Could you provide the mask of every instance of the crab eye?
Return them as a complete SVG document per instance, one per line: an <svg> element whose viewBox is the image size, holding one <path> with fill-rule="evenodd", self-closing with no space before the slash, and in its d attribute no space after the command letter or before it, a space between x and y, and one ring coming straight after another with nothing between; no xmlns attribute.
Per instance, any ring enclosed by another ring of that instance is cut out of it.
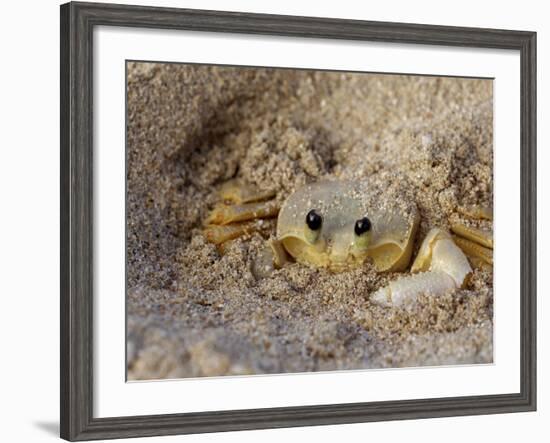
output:
<svg viewBox="0 0 550 443"><path fill-rule="evenodd" d="M363 218L356 221L354 229L356 236L360 236L370 231L371 229L371 224L370 220L366 217L363 217Z"/></svg>
<svg viewBox="0 0 550 443"><path fill-rule="evenodd" d="M306 217L306 223L309 228L313 231L317 231L321 228L322 224L322 218L320 214L318 214L314 209L309 211Z"/></svg>

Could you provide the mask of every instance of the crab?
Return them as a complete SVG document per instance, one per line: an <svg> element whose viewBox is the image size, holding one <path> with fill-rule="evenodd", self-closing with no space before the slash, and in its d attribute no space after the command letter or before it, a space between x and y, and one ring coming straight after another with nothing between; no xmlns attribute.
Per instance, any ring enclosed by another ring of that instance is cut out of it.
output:
<svg viewBox="0 0 550 443"><path fill-rule="evenodd" d="M450 222L450 231L434 226L423 239L413 261L413 253L421 215L411 196L399 196L400 184L383 187L369 180L354 181L326 180L304 186L290 195L281 205L273 199L275 192L258 192L253 186L234 180L223 185L220 191L221 201L212 211L206 221L204 232L206 239L222 248L230 241L243 235L265 231L269 225L265 220L277 218L275 236L271 236L264 251L254 262L253 271L256 278L264 278L291 261L341 272L363 265L369 260L378 272L404 272L410 267L410 272L399 276L370 295L370 301L385 306L408 306L415 302L420 294L437 296L465 286L472 272L472 266L492 268L493 233L459 222ZM491 209L474 206L457 210L471 219L492 219Z"/></svg>

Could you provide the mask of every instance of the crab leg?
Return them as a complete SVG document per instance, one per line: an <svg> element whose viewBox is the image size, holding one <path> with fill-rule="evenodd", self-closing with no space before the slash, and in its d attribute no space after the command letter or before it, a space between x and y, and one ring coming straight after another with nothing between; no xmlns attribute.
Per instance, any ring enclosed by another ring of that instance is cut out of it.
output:
<svg viewBox="0 0 550 443"><path fill-rule="evenodd" d="M206 220L207 224L227 225L231 223L252 220L260 218L272 218L278 215L280 205L274 201L269 201L267 202L260 202L248 203L237 205L233 205L219 204L215 207Z"/></svg>
<svg viewBox="0 0 550 443"><path fill-rule="evenodd" d="M454 242L449 233L435 227L428 234L424 240L411 270L419 273L412 275L398 278L374 293L371 297L371 301L384 306L407 306L413 304L419 295L423 294L437 296L456 289L463 286L472 270L467 258L462 251Z"/></svg>
<svg viewBox="0 0 550 443"><path fill-rule="evenodd" d="M451 231L456 234L453 238L455 242L469 258L473 266L477 268L492 268L493 262L493 252L494 242L492 232L465 225L460 222L455 222L451 224ZM472 218L478 219L493 220L493 214L492 208L475 205L476 206L458 207L459 212Z"/></svg>
<svg viewBox="0 0 550 443"><path fill-rule="evenodd" d="M480 206L476 205L469 206L464 206L458 207L458 211L467 216L472 218L477 219L493 220L493 211L491 207Z"/></svg>
<svg viewBox="0 0 550 443"><path fill-rule="evenodd" d="M475 268L487 270L492 270L492 264L487 263L486 261L480 258L473 256L467 256L470 261L471 265Z"/></svg>
<svg viewBox="0 0 550 443"><path fill-rule="evenodd" d="M467 226L461 223L452 223L451 226L451 230L456 234L480 245L484 246L488 248L493 248L493 237L492 233L478 229L473 227Z"/></svg>
<svg viewBox="0 0 550 443"><path fill-rule="evenodd" d="M458 247L469 257L473 259L479 259L490 265L494 264L493 263L493 250L482 246L478 243L460 237L454 236L453 238Z"/></svg>
<svg viewBox="0 0 550 443"><path fill-rule="evenodd" d="M240 180L232 180L222 185L219 194L223 201L217 204L205 221L204 233L206 240L217 245L222 252L226 243L241 236L258 232L264 232L271 224L266 224L262 219L273 218L277 216L280 206L276 201L263 201L274 196L274 192L268 191L261 191L252 186L243 184ZM230 201L237 204L228 204Z"/></svg>
<svg viewBox="0 0 550 443"><path fill-rule="evenodd" d="M261 220L243 222L227 225L209 225L205 227L204 231L203 231L207 241L219 245L225 242L247 234L251 234L257 232L261 232L266 229L266 224Z"/></svg>
<svg viewBox="0 0 550 443"><path fill-rule="evenodd" d="M238 180L231 180L223 184L219 192L220 196L224 201L228 201L239 204L262 201L267 200L275 196L275 191L261 191L250 185L246 185Z"/></svg>

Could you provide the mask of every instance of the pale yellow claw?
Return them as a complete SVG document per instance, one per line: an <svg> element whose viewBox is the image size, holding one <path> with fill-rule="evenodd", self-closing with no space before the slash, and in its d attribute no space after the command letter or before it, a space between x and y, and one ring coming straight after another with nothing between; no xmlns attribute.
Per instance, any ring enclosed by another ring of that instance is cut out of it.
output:
<svg viewBox="0 0 550 443"><path fill-rule="evenodd" d="M423 241L415 259L411 267L411 272L415 273L428 271L430 267L432 259L432 252L435 242L439 240L444 239L450 238L450 234L447 232L440 229L431 229L426 236Z"/></svg>
<svg viewBox="0 0 550 443"><path fill-rule="evenodd" d="M488 248L493 248L493 233L485 231L472 227L467 226L461 223L451 223L451 230L459 236L479 244Z"/></svg>
<svg viewBox="0 0 550 443"><path fill-rule="evenodd" d="M371 301L384 306L391 306L406 307L412 305L421 294L439 296L449 291L463 287L472 271L471 267L466 257L459 247L454 243L449 233L438 228L434 228L428 233L421 246L412 268L416 274L398 278L374 293L371 297Z"/></svg>
<svg viewBox="0 0 550 443"><path fill-rule="evenodd" d="M419 294L435 296L439 296L457 288L452 278L444 272L440 271L420 273L399 278L391 282L386 286L375 292L370 298L371 301L379 305L387 307L407 307L413 305Z"/></svg>

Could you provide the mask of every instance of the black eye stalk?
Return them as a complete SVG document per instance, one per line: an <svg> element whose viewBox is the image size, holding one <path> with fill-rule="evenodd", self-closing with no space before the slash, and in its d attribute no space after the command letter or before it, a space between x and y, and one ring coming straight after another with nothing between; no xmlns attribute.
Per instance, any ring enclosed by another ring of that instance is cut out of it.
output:
<svg viewBox="0 0 550 443"><path fill-rule="evenodd" d="M355 224L354 230L356 235L359 236L363 235L365 233L369 232L371 229L371 224L370 220L366 217L363 218L358 220L357 220Z"/></svg>
<svg viewBox="0 0 550 443"><path fill-rule="evenodd" d="M313 231L316 231L320 229L322 225L322 219L321 215L316 212L317 211L313 209L308 212L308 213L306 217L306 223L309 228Z"/></svg>

